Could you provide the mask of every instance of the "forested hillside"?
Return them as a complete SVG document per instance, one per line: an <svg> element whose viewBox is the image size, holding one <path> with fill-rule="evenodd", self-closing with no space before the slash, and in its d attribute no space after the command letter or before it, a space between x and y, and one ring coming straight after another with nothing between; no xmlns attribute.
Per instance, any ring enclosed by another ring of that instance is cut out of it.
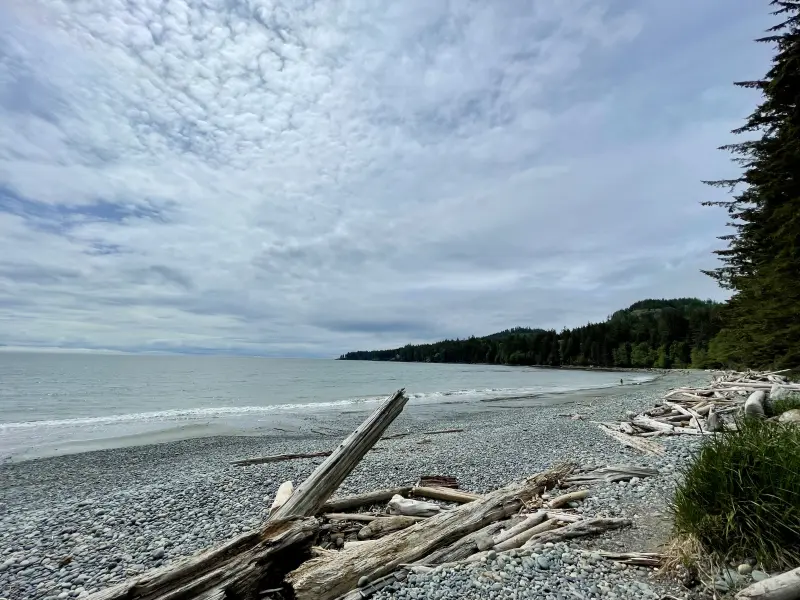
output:
<svg viewBox="0 0 800 600"><path fill-rule="evenodd" d="M387 350L350 352L340 357L344 360L361 360L498 364L556 366L637 367L679 368L692 366L700 368L707 367L707 352L709 341L719 330L720 304L691 298L668 300L644 300L615 313L604 322L561 331L523 328L516 328L483 337L473 337Z"/></svg>

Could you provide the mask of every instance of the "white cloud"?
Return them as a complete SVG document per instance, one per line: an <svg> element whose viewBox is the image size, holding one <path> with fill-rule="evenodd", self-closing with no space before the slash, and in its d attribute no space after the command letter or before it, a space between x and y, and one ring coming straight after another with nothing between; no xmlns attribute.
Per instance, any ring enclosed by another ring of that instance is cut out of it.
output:
<svg viewBox="0 0 800 600"><path fill-rule="evenodd" d="M765 53L749 42L767 23L756 7L733 9L722 0L698 7L690 1L620 10L611 2L414 1L390 4L371 1L284 3L278 0L14 0L0 9L0 344L142 351L194 349L273 354L332 355L345 350L490 331L516 325L569 326L598 318L646 296L721 295L698 271L708 265L725 216L696 207L713 193L698 181L731 172L725 156L715 151L754 100L727 83L759 74L765 67ZM715 30L685 34L694 19L716 18Z"/></svg>

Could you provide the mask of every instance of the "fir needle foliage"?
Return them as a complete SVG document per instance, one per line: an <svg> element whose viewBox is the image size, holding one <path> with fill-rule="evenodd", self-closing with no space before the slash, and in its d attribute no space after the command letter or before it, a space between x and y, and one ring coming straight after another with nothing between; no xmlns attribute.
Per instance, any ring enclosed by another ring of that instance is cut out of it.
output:
<svg viewBox="0 0 800 600"><path fill-rule="evenodd" d="M796 367L800 362L800 105L800 0L774 0L771 4L779 22L756 42L772 44L776 51L770 69L761 80L737 82L737 86L759 90L763 96L762 101L742 126L733 132L752 138L742 142L721 147L732 154L744 171L738 179L706 182L714 186L739 190L731 200L705 203L723 207L728 211L733 232L721 238L728 246L716 252L723 266L706 273L734 293L722 313L723 328L712 342L709 355L714 362L728 366Z"/></svg>

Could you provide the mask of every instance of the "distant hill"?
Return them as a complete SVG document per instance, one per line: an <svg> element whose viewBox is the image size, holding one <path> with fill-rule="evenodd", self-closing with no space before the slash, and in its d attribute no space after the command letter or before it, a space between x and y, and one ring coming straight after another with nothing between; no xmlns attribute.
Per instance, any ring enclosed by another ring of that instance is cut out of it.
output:
<svg viewBox="0 0 800 600"><path fill-rule="evenodd" d="M546 331L542 329L536 329L524 327L516 327L514 328L505 330L482 337L481 339L489 340L506 338L515 335L529 335L542 333Z"/></svg>
<svg viewBox="0 0 800 600"><path fill-rule="evenodd" d="M363 360L420 362L475 363L545 366L648 367L671 368L706 367L708 343L719 330L719 313L722 305L712 301L693 298L645 299L616 312L605 321L559 332L537 328L518 327L481 337L474 337L382 350L349 352L341 356L340 360Z"/></svg>

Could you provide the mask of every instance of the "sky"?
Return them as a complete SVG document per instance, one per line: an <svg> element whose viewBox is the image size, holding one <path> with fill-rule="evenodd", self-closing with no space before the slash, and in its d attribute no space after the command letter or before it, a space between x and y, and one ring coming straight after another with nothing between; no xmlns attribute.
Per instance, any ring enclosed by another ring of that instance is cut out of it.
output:
<svg viewBox="0 0 800 600"><path fill-rule="evenodd" d="M0 0L0 344L7 349L210 353L309 357L489 333L515 326L557 328L598 321L639 299L692 296L724 300L726 293L699 271L715 267L716 236L726 233L724 210L700 206L725 194L700 182L736 174L727 154L717 150L758 103L758 96L731 83L760 77L768 69L771 48L751 42L774 22L767 0L408 0L393 3L365 0Z"/></svg>

